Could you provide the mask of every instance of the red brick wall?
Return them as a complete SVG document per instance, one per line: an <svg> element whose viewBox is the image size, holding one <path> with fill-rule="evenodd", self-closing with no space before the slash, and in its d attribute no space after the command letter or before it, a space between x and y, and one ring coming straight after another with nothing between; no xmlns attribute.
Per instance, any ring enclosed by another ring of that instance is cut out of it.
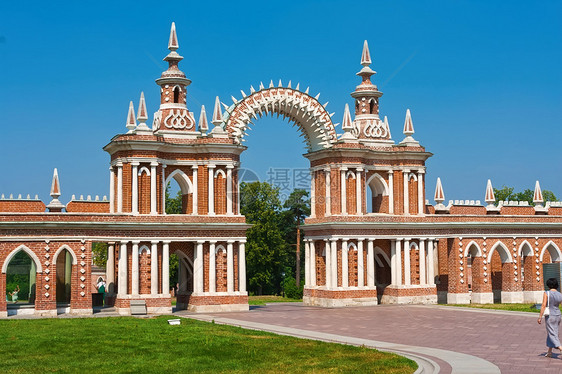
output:
<svg viewBox="0 0 562 374"><path fill-rule="evenodd" d="M37 200L0 200L0 212L45 212L46 208L45 204L41 201Z"/></svg>
<svg viewBox="0 0 562 374"><path fill-rule="evenodd" d="M109 213L109 202L82 201L70 201L66 206L66 211L69 212L95 213Z"/></svg>

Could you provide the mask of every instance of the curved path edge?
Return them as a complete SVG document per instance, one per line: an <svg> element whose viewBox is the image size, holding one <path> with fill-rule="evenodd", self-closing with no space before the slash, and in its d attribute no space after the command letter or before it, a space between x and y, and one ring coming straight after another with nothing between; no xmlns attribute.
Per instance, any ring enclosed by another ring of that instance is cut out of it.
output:
<svg viewBox="0 0 562 374"><path fill-rule="evenodd" d="M436 362L425 356L434 357L443 361L451 366L451 373L465 374L471 374L475 373L484 374L496 374L501 373L498 367L492 363L488 361L475 356L446 350L378 341L320 332L260 323L213 316L200 314L182 313L181 317L194 319L209 322L214 321L215 323L236 326L249 329L265 331L283 335L287 335L302 338L360 346L364 346L398 354L413 360L418 364L418 368L414 374L429 373L439 373L440 367Z"/></svg>

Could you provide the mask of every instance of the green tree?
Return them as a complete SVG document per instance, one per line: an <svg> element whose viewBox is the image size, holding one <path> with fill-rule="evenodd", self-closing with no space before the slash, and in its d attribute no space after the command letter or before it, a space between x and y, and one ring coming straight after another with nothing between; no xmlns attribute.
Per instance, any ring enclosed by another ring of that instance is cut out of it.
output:
<svg viewBox="0 0 562 374"><path fill-rule="evenodd" d="M106 267L107 259L108 244L103 242L93 242L92 247L93 261L94 265L105 268Z"/></svg>
<svg viewBox="0 0 562 374"><path fill-rule="evenodd" d="M253 225L247 232L246 260L247 264L247 276L250 292L258 294L270 294L279 292L283 266L286 262L286 247L281 226L281 203L279 197L279 189L265 182L240 183L241 213L246 216L247 222Z"/></svg>
<svg viewBox="0 0 562 374"><path fill-rule="evenodd" d="M288 246L287 251L290 255L294 255L296 266L290 268L294 271L296 284L297 288L300 287L301 269L303 269L302 262L303 260L300 255L300 250L303 244L303 239L300 227L304 222L305 217L310 215L310 199L307 191L303 189L294 189L285 202L284 205L283 217L284 223L283 227L285 239Z"/></svg>
<svg viewBox="0 0 562 374"><path fill-rule="evenodd" d="M175 197L170 197L170 183L168 183L166 187L165 195L166 205L166 209L165 209L167 214L182 214L182 197L181 190L178 191Z"/></svg>
<svg viewBox="0 0 562 374"><path fill-rule="evenodd" d="M496 205L501 201L526 201L532 206L536 205L533 203L534 191L535 190L527 189L521 192L515 192L513 187L502 186L502 188L498 189L494 188L494 193L496 200ZM542 190L543 197L544 201L559 201L555 195L552 191L546 190Z"/></svg>

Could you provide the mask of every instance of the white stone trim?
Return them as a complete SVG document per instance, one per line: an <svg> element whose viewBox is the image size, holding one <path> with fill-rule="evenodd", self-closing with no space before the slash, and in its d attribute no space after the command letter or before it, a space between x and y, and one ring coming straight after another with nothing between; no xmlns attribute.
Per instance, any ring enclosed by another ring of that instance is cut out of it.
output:
<svg viewBox="0 0 562 374"><path fill-rule="evenodd" d="M544 254L548 247L551 246L554 248L556 254L556 258L553 257L551 252L549 250L549 253L551 257L551 261L554 262L558 262L562 260L562 254L558 246L551 240L549 242L544 245L541 251L540 258L541 263L543 260Z"/></svg>
<svg viewBox="0 0 562 374"><path fill-rule="evenodd" d="M4 261L4 263L2 267L2 273L6 273L7 272L7 268L12 259L19 251L23 251L35 262L36 268L36 273L42 273L43 269L40 261L37 255L27 247L24 245L20 245L9 254Z"/></svg>
<svg viewBox="0 0 562 374"><path fill-rule="evenodd" d="M473 240L467 245L466 245L464 253L464 257L468 257L469 253L469 248L470 250L471 246L475 246L477 252L477 256L473 256L476 257L483 257L483 253L481 249L477 243Z"/></svg>
<svg viewBox="0 0 562 374"><path fill-rule="evenodd" d="M523 254L523 248L527 245L530 251L530 255L533 256L533 246L526 240L524 240L520 245L517 252L518 256L521 258L526 255Z"/></svg>
<svg viewBox="0 0 562 374"><path fill-rule="evenodd" d="M508 262L508 263L513 262L513 259L509 250L502 241L497 241L492 247L489 252L488 256L487 261L490 262L493 254L496 249L496 248L500 247L504 250L501 252L499 252L502 264Z"/></svg>
<svg viewBox="0 0 562 374"><path fill-rule="evenodd" d="M56 263L58 256L64 249L68 250L72 257L72 265L76 265L78 264L78 260L76 255L72 249L67 245L65 245L67 244L63 245L57 250L53 256L52 263L55 264L57 264Z"/></svg>

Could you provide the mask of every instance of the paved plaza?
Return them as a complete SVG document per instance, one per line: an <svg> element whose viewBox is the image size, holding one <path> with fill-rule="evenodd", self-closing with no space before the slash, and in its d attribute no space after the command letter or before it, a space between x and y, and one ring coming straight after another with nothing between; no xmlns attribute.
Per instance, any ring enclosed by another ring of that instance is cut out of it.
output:
<svg viewBox="0 0 562 374"><path fill-rule="evenodd" d="M210 314L202 318L211 318L220 323L226 323L322 340L344 341L354 344L371 341L375 344L365 344L387 349L425 357L438 364L440 373L478 373L489 372L514 373L562 373L562 359L556 352L551 359L541 356L546 352L545 343L546 335L544 325L537 325L537 314L436 306L398 305L381 305L373 307L341 308L330 309L304 306L299 303L284 303L253 307L249 312ZM191 314L197 318L203 317Z"/></svg>

